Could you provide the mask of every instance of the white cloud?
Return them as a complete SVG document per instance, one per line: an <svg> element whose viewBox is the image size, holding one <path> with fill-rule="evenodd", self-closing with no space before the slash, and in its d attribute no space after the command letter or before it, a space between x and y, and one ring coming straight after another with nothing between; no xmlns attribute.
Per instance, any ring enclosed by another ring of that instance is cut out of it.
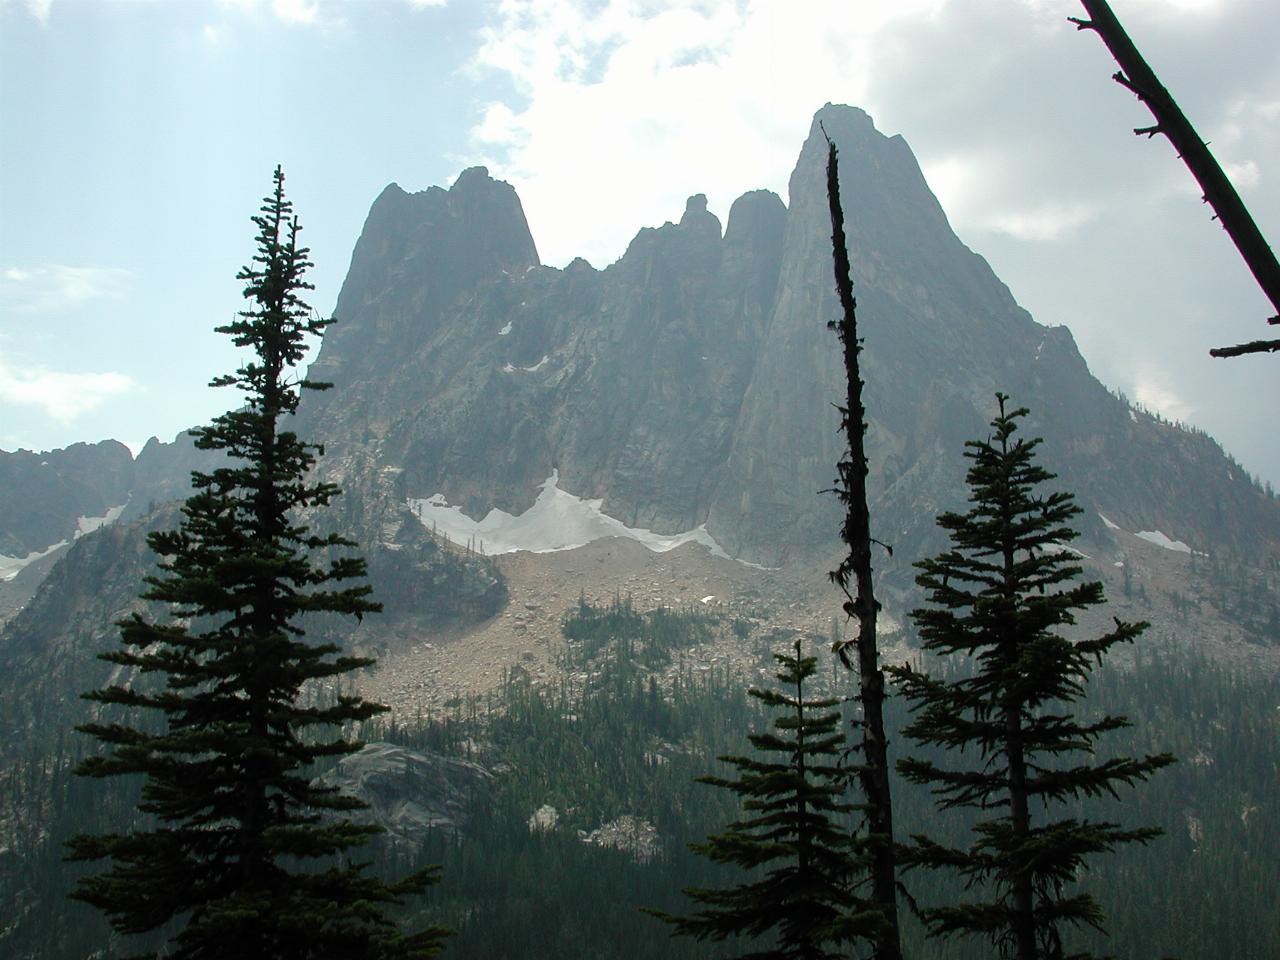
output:
<svg viewBox="0 0 1280 960"><path fill-rule="evenodd" d="M1183 14L1198 14L1202 15L1219 13L1226 4L1226 0L1129 0L1132 6L1138 8L1149 8L1158 15L1166 15L1171 12Z"/></svg>
<svg viewBox="0 0 1280 960"><path fill-rule="evenodd" d="M409 6L419 9L434 8L441 8L447 5L448 0L407 0Z"/></svg>
<svg viewBox="0 0 1280 960"><path fill-rule="evenodd" d="M52 0L25 0L24 5L30 14L43 25L48 23L52 4Z"/></svg>
<svg viewBox="0 0 1280 960"><path fill-rule="evenodd" d="M668 0L503 0L495 26L485 30L472 70L497 72L512 81L518 97L490 104L471 133L479 161L517 186L545 261L560 264L581 253L600 266L619 256L639 226L680 216L687 195L706 192L713 208L723 214L738 194L762 186L786 195L787 180L813 111L829 100L864 104L871 54L878 33L899 18L932 16L944 0L905 0L891 5L875 0L798 0L787 4L714 0L691 3Z"/></svg>
<svg viewBox="0 0 1280 960"><path fill-rule="evenodd" d="M322 16L320 0L219 0L221 6L244 14L255 15L261 11L266 11L281 23L311 26L330 26L339 22L338 18ZM326 5L332 10L332 4Z"/></svg>
<svg viewBox="0 0 1280 960"><path fill-rule="evenodd" d="M987 228L1025 241L1050 241L1062 239L1071 235L1081 226L1095 219L1101 212L1096 205L1085 203L1063 203L1051 202L1030 209L1018 210L994 214L984 223Z"/></svg>
<svg viewBox="0 0 1280 960"><path fill-rule="evenodd" d="M950 219L955 220L958 211L962 209L966 196L972 196L978 165L972 157L950 154L934 158L921 159L920 163L930 189L943 207Z"/></svg>
<svg viewBox="0 0 1280 960"><path fill-rule="evenodd" d="M277 18L287 23L313 24L317 22L318 14L318 8L316 0L272 0L272 9Z"/></svg>
<svg viewBox="0 0 1280 960"><path fill-rule="evenodd" d="M1188 422L1196 411L1196 407L1178 394L1170 383L1167 374L1157 370L1145 369L1137 373L1132 389L1133 399L1150 411L1159 413L1167 419L1180 422Z"/></svg>
<svg viewBox="0 0 1280 960"><path fill-rule="evenodd" d="M12 366L4 357L0 357L0 404L38 407L57 423L66 424L98 407L111 398L136 389L139 385L127 375L115 372L95 373L67 373L38 368L23 370Z"/></svg>
<svg viewBox="0 0 1280 960"><path fill-rule="evenodd" d="M1257 187L1261 181L1261 172L1257 163L1251 159L1239 162L1222 164L1224 171L1238 190L1247 190Z"/></svg>
<svg viewBox="0 0 1280 960"><path fill-rule="evenodd" d="M72 266L56 264L47 264L28 268L12 266L0 269L0 306L16 313L33 314L62 313L99 299L119 299L127 294L134 278L132 271L119 268Z"/></svg>

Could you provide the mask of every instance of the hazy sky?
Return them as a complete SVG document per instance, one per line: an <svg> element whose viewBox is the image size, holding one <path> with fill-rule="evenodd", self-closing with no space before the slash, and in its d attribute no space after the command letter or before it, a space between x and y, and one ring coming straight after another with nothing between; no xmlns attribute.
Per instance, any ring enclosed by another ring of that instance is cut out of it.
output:
<svg viewBox="0 0 1280 960"><path fill-rule="evenodd" d="M41 449L112 436L135 445L209 419L235 398L203 384L236 363L231 347L211 331L241 306L236 270L253 253L251 216L280 162L315 261L313 306L331 312L368 206L390 180L411 191L447 182L477 162L517 186L543 261L558 266L581 254L600 268L618 257L638 228L678 218L688 194L704 192L721 220L741 192L764 186L782 194L814 111L827 100L863 106L882 131L906 136L963 241L986 258L1038 321L1069 325L1098 378L1152 409L1209 430L1250 470L1280 484L1280 448L1271 419L1280 407L1280 355L1211 361L1207 348L1275 334L1268 305L1166 142L1131 135L1149 116L1110 76L1116 70L1100 41L1064 21L1083 12L1075 0L804 0L672 2L630 0L0 0L0 449ZM1280 243L1280 13L1275 0L1113 0L1113 8L1230 173L1266 236Z"/></svg>

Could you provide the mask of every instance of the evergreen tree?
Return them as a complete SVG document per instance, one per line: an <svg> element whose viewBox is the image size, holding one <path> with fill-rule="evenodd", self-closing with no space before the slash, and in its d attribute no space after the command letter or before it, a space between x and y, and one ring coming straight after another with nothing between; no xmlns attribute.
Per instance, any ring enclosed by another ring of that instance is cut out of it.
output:
<svg viewBox="0 0 1280 960"><path fill-rule="evenodd" d="M100 908L120 933L139 935L176 920L181 928L166 957L258 960L295 958L430 957L440 950L442 930L402 936L383 911L434 880L430 869L389 885L346 858L378 829L354 823L344 815L364 805L311 782L312 764L360 748L331 728L369 719L387 708L347 694L319 707L307 695L316 685L372 662L342 654L338 645L305 640L304 615L355 616L378 610L367 585L345 583L365 576L365 562L345 549L355 545L338 534L316 535L301 521L302 512L323 509L338 493L337 486L308 479L318 449L282 427L281 420L295 412L301 390L330 386L291 377L305 353L304 336L320 334L327 325L301 300L309 261L277 167L273 190L255 217L257 253L238 275L250 306L220 331L253 354L235 373L211 382L244 391L245 405L194 431L197 448L226 452L225 466L193 474L194 493L185 503L179 529L150 535L149 546L162 559L142 598L169 605L172 617L161 623L137 614L120 623L122 647L102 655L134 678L84 695L104 707L146 711L135 724L99 721L79 727L111 749L82 762L77 773L96 778L142 773L146 778L139 809L149 826L127 834L73 838L70 860L112 860L109 871L83 879L71 895Z"/></svg>
<svg viewBox="0 0 1280 960"><path fill-rule="evenodd" d="M977 750L976 763L966 768L915 757L898 762L899 770L912 782L931 785L940 808L969 807L1003 813L975 824L976 839L968 849L954 849L917 835L905 862L959 870L971 889L985 892L990 899L924 910L932 935L983 934L1016 960L1063 957L1062 927L1083 924L1100 928L1104 916L1090 895L1068 890L1087 856L1130 842L1146 843L1161 831L1072 818L1033 820L1033 812L1082 797L1116 796L1117 786L1141 781L1173 759L1167 754L1095 761L1093 748L1104 734L1129 725L1120 715L1083 722L1065 709L1082 696L1090 672L1113 645L1134 640L1147 624L1115 621L1115 630L1095 639L1069 641L1053 631L1075 623L1075 613L1105 602L1100 582L1072 583L1082 569L1062 546L1077 535L1066 525L1080 510L1068 493L1036 494L1036 487L1054 477L1033 459L1040 440L1014 438L1023 409L1005 411L1006 396L998 393L999 414L992 422L994 438L966 444L971 508L966 514L944 513L937 522L950 533L951 548L919 565L918 582L933 605L912 612L926 651L971 658L971 671L957 679L941 679L905 666L893 672L913 705L914 719L904 732L918 743L942 747L957 759L967 750Z"/></svg>
<svg viewBox="0 0 1280 960"><path fill-rule="evenodd" d="M844 741L836 698L805 699L804 684L816 670L816 657L802 657L798 640L793 655L775 654L783 690L750 689L749 695L782 712L774 722L775 732L753 734L748 738L758 752L782 756L776 759L735 756L719 757L739 770L739 778L699 777L700 782L733 791L741 798L746 817L729 825L726 831L690 848L714 861L754 872L758 878L728 889L685 888L685 893L705 908L685 918L654 912L675 927L674 934L721 941L731 936L759 937L776 930L775 943L744 955L742 960L823 960L842 956L841 946L860 940L875 940L884 924L882 911L854 895L854 880L867 868L858 859L846 819L855 807L843 799L848 787L848 774L839 761Z"/></svg>

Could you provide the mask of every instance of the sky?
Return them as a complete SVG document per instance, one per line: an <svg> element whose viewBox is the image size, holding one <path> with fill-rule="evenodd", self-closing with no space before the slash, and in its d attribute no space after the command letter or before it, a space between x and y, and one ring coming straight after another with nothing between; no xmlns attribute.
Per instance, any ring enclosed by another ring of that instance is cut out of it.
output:
<svg viewBox="0 0 1280 960"><path fill-rule="evenodd" d="M111 437L137 448L153 434L166 440L232 406L236 395L204 385L237 364L233 347L214 331L242 306L236 271L252 255L253 215L279 163L315 261L313 307L331 313L369 204L389 181L411 191L449 184L464 167L482 164L517 188L543 262L560 267L579 254L600 268L615 260L640 228L678 219L687 196L703 192L722 221L738 194L764 186L782 195L814 111L827 101L863 106L881 131L906 137L961 239L987 260L1040 323L1068 325L1096 377L1152 411L1209 431L1251 472L1280 486L1280 450L1270 418L1280 406L1280 356L1210 360L1208 348L1275 335L1264 322L1273 312L1167 142L1130 133L1151 121L1143 106L1110 78L1116 68L1099 39L1065 21L1084 12L1073 0L11 0L0 0L0 449L47 449ZM1280 239L1280 14L1273 0L1112 0L1113 9L1233 179L1266 237Z"/></svg>

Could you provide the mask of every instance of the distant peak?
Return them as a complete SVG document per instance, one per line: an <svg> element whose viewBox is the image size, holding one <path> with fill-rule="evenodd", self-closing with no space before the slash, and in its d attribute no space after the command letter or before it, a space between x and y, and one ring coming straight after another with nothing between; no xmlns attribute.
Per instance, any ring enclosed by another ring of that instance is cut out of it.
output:
<svg viewBox="0 0 1280 960"><path fill-rule="evenodd" d="M374 210L393 209L398 206L400 201L409 195L395 182L390 182L378 195L371 208L371 215Z"/></svg>
<svg viewBox="0 0 1280 960"><path fill-rule="evenodd" d="M828 102L815 113L813 122L815 126L820 122L825 126L836 124L849 129L863 128L874 132L875 126L872 117L863 109L848 105Z"/></svg>
<svg viewBox="0 0 1280 960"><path fill-rule="evenodd" d="M734 201L730 209L725 235L726 244L748 241L759 236L775 236L780 240L785 222L786 208L780 197L770 190L760 189L747 192Z"/></svg>
<svg viewBox="0 0 1280 960"><path fill-rule="evenodd" d="M705 194L700 193L691 196L687 199L685 211L680 221L680 227L693 231L699 234L713 234L718 241L721 235L721 225L719 219L709 212L707 208L707 198Z"/></svg>
<svg viewBox="0 0 1280 960"><path fill-rule="evenodd" d="M480 165L464 169L458 176L450 190L466 190L483 183L494 183L486 166Z"/></svg>

